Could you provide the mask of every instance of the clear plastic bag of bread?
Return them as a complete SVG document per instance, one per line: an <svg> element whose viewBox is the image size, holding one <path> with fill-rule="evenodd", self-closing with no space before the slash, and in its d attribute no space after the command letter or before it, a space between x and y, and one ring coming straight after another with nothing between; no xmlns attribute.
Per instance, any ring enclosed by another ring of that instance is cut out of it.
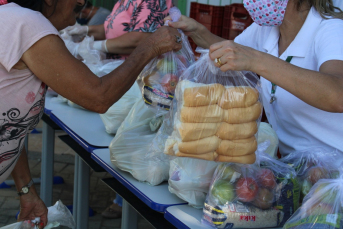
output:
<svg viewBox="0 0 343 229"><path fill-rule="evenodd" d="M206 200L204 204L202 224L203 223L214 228L257 228L280 227L291 215L295 210L293 206L294 201L298 203L298 196L292 193L298 189L295 171L291 167L276 160L264 153L270 142L260 144L256 153L258 158L254 164L224 163L218 166L214 174Z"/></svg>
<svg viewBox="0 0 343 229"><path fill-rule="evenodd" d="M155 58L144 68L139 77L143 81L142 94L145 102L158 116L166 114L170 108L173 98L174 98L175 88L183 71L194 62L194 56L187 37L180 29L182 49L176 52L172 51L159 56ZM178 21L181 15L180 9L173 7L168 11L173 21ZM167 22L165 26L168 26Z"/></svg>
<svg viewBox="0 0 343 229"><path fill-rule="evenodd" d="M209 57L208 50L205 50L200 58L183 73L176 88L175 94L176 106L176 113L174 119L174 130L167 140L165 146L164 153L181 157L187 157L224 162L231 162L251 164L255 162L255 152L257 148L257 132L262 113L262 101L259 92L261 88L258 76L254 73L246 71L232 71L222 72L213 62Z"/></svg>
<svg viewBox="0 0 343 229"><path fill-rule="evenodd" d="M343 159L343 153L337 150L333 150L321 147L315 147L300 151L294 152L282 158L281 157L281 161L289 165L294 168L297 174L297 178L300 185L300 203L306 194L307 195L312 187L316 183L321 179L330 179L337 178L338 174L338 170L339 166Z"/></svg>
<svg viewBox="0 0 343 229"><path fill-rule="evenodd" d="M335 179L321 179L310 189L308 194L304 198L302 206L298 209L286 223L283 228L288 229L343 229L343 175L341 170L340 173ZM340 170L342 169L342 165Z"/></svg>
<svg viewBox="0 0 343 229"><path fill-rule="evenodd" d="M212 161L200 160L202 159L188 158L177 157L170 161L169 179L168 181L169 185L168 188L170 192L175 194L180 198L188 202L192 206L196 208L202 208L215 170L220 163Z"/></svg>

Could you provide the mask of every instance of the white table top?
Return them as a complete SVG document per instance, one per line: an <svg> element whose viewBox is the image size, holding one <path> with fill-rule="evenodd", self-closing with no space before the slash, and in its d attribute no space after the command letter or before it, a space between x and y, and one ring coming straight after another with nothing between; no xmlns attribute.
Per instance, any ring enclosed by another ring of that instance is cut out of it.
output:
<svg viewBox="0 0 343 229"><path fill-rule="evenodd" d="M64 130L80 144L87 148L89 148L89 152L95 148L101 148L108 147L114 136L107 133L104 125L98 113L92 112L90 111L72 107L66 103L54 102L50 100L54 97L54 92L48 92L46 98L45 104L46 112L54 122L60 126ZM48 109L51 112L47 112Z"/></svg>
<svg viewBox="0 0 343 229"><path fill-rule="evenodd" d="M110 152L108 148L106 149L97 149L93 151L92 155L92 159L94 160L120 182L152 209L160 212L164 212L166 208L173 205L186 204L186 202L182 200L173 194L168 191L168 184L169 183L165 182L157 186L152 186L142 182L137 181L130 173L122 171L113 165L110 160Z"/></svg>
<svg viewBox="0 0 343 229"><path fill-rule="evenodd" d="M172 206L167 208L165 214L165 218L176 227L179 229L189 229L187 228L196 229L206 229L213 228L209 226L201 223L201 221L203 214L202 209L196 209L188 205L179 205L177 206ZM280 227L278 228L273 228L276 229L283 229Z"/></svg>

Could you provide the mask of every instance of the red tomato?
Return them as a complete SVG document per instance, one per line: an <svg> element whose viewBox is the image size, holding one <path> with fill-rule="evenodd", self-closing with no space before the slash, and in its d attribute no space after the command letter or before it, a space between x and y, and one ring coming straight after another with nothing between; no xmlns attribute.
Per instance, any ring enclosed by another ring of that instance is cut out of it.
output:
<svg viewBox="0 0 343 229"><path fill-rule="evenodd" d="M257 182L252 178L249 177L245 178L240 178L237 183L236 186L236 193L239 200L243 202L249 202L253 200L256 196L258 192L258 187Z"/></svg>
<svg viewBox="0 0 343 229"><path fill-rule="evenodd" d="M174 94L175 90L177 84L179 79L176 75L171 74L167 73L169 74L164 75L161 81L161 84L162 86L166 91L167 92Z"/></svg>
<svg viewBox="0 0 343 229"><path fill-rule="evenodd" d="M257 179L260 185L264 187L269 189L273 189L276 185L276 182L275 177L273 173L270 169L262 168L264 169L259 170L257 174Z"/></svg>

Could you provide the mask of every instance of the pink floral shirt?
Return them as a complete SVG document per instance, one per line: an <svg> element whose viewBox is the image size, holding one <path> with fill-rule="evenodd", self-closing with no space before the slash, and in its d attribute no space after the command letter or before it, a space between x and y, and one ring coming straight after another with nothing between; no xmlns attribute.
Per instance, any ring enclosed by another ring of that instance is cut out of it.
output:
<svg viewBox="0 0 343 229"><path fill-rule="evenodd" d="M126 33L131 32L155 32L157 28L158 28L164 24L163 20L168 14L169 10L173 5L171 0L119 0L115 5L111 14L107 18L104 24L105 30L106 39L112 39L120 36ZM128 55L109 54L107 58L114 59L125 59Z"/></svg>

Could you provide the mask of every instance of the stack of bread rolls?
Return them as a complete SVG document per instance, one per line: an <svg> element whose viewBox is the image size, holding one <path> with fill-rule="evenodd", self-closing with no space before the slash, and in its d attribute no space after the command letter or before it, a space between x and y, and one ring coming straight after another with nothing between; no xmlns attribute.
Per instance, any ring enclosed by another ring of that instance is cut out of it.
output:
<svg viewBox="0 0 343 229"><path fill-rule="evenodd" d="M171 155L183 157L189 157L224 162L231 162L251 164L256 160L255 153L257 146L257 142L255 135L258 129L258 123L262 110L262 105L259 101L259 93L255 88L247 86L224 86L220 84L206 84L194 83L187 80L182 80L177 87L176 95L178 102L178 107L174 122L174 130L171 136L167 139L165 147L165 153Z"/></svg>

